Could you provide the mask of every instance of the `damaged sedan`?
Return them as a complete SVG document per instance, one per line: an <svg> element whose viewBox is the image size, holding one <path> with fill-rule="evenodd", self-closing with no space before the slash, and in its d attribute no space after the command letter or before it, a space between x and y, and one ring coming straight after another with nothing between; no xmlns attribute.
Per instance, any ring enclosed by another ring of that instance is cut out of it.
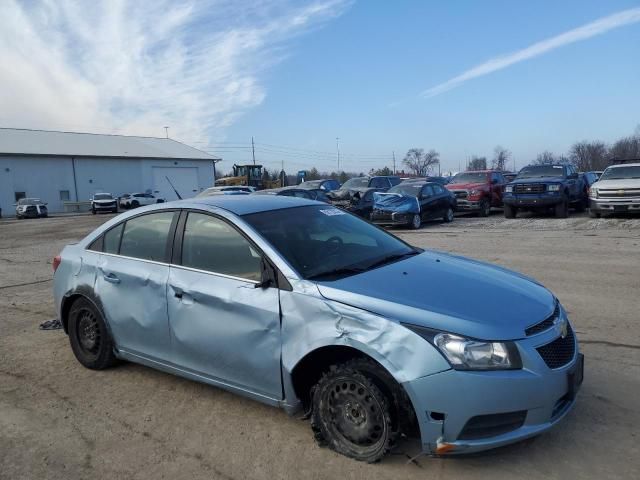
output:
<svg viewBox="0 0 640 480"><path fill-rule="evenodd" d="M343 210L322 203L290 197L249 195L200 198L144 207L111 219L77 244L67 246L53 261L55 305L76 359L88 369L105 369L124 359L228 390L293 413L305 413L318 443L357 460L375 462L391 450L401 434L418 434L423 452L434 454L468 453L500 446L543 433L557 423L573 408L582 379L583 359L565 310L551 292L533 280L500 267L439 252L422 250Z"/></svg>

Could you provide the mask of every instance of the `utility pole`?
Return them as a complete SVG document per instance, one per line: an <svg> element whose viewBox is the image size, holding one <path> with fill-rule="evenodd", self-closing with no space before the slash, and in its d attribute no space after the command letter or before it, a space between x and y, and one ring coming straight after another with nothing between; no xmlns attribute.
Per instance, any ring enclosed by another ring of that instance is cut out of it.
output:
<svg viewBox="0 0 640 480"><path fill-rule="evenodd" d="M340 169L340 158L339 141L339 137L336 137L336 143L337 161L337 166L338 172Z"/></svg>
<svg viewBox="0 0 640 480"><path fill-rule="evenodd" d="M395 176L396 172L396 162L395 153L396 152L392 151L393 161L393 173Z"/></svg>
<svg viewBox="0 0 640 480"><path fill-rule="evenodd" d="M255 159L255 149L254 142L254 138L253 135L251 139L252 145L252 154L253 162L254 166L256 164Z"/></svg>
<svg viewBox="0 0 640 480"><path fill-rule="evenodd" d="M167 140L169 137L168 132L169 128L168 126L164 126L166 136Z"/></svg>

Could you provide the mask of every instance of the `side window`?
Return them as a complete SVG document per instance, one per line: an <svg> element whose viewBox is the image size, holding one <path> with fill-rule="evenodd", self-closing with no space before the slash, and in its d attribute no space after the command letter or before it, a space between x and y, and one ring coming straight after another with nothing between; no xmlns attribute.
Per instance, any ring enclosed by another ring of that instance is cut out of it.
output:
<svg viewBox="0 0 640 480"><path fill-rule="evenodd" d="M434 195L433 187L430 185L425 185L422 190L422 196L425 197L430 197Z"/></svg>
<svg viewBox="0 0 640 480"><path fill-rule="evenodd" d="M168 236L175 211L154 213L136 217L126 221L122 235L120 254L125 256L156 261L165 261Z"/></svg>
<svg viewBox="0 0 640 480"><path fill-rule="evenodd" d="M444 191L444 190L440 185L436 184L432 187L436 195L442 194Z"/></svg>
<svg viewBox="0 0 640 480"><path fill-rule="evenodd" d="M111 229L104 234L104 244L103 251L106 253L117 254L120 246L120 241L124 225L123 223Z"/></svg>
<svg viewBox="0 0 640 480"><path fill-rule="evenodd" d="M392 186L393 186L397 185L401 183L401 179L398 177L391 177L389 178L391 185Z"/></svg>
<svg viewBox="0 0 640 480"><path fill-rule="evenodd" d="M261 256L239 232L225 221L209 215L192 212L188 214L183 237L181 265L187 267L258 281L261 277Z"/></svg>
<svg viewBox="0 0 640 480"><path fill-rule="evenodd" d="M103 250L103 245L104 235L101 235L96 239L89 245L88 250L94 251L97 252L102 252Z"/></svg>
<svg viewBox="0 0 640 480"><path fill-rule="evenodd" d="M370 185L371 188L380 188L384 189L389 188L389 183L387 179L386 178L376 177L371 180Z"/></svg>

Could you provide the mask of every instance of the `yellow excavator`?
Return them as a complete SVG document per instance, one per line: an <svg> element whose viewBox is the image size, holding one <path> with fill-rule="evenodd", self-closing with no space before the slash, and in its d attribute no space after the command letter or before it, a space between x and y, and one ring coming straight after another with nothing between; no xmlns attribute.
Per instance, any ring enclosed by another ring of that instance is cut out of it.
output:
<svg viewBox="0 0 640 480"><path fill-rule="evenodd" d="M263 174L262 165L247 164L243 165L233 164L233 176L229 177L224 177L216 180L215 186L237 186L241 185L246 186L251 186L258 190L276 188L278 188L282 186L280 179L276 180L266 180L262 178Z"/></svg>

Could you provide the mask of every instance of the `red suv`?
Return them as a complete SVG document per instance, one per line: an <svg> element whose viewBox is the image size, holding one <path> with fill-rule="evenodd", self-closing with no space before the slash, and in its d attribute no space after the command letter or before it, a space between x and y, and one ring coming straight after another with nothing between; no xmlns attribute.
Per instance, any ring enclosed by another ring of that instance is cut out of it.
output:
<svg viewBox="0 0 640 480"><path fill-rule="evenodd" d="M450 183L445 186L454 194L457 200L457 207L459 211L472 211L477 212L478 216L488 216L492 207L503 208L502 196L506 182L501 171L483 170L481 171L470 171L462 172L454 176Z"/></svg>

